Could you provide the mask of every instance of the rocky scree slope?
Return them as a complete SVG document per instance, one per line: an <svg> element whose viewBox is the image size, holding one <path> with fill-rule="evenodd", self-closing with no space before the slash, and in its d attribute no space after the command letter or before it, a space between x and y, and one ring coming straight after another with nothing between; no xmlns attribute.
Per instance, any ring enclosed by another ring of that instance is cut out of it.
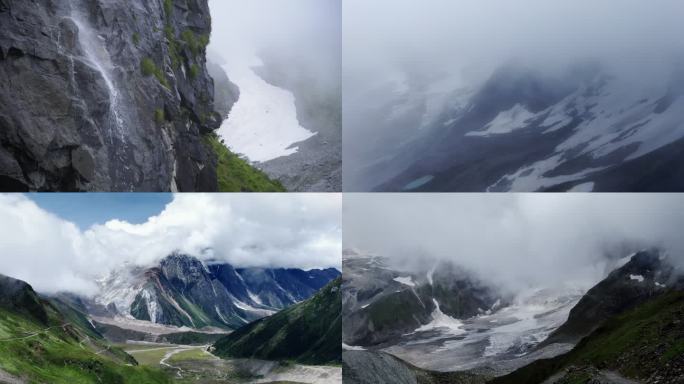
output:
<svg viewBox="0 0 684 384"><path fill-rule="evenodd" d="M341 277L338 277L323 288L310 299L292 306L271 316L258 320L243 327L217 341L214 345L214 354L224 357L257 358L271 360L289 360L307 364L341 363L341 332L342 328L341 311Z"/></svg>
<svg viewBox="0 0 684 384"><path fill-rule="evenodd" d="M309 298L319 289L340 274L334 269L304 271L295 269L236 268L227 263L205 263L193 257L180 254L173 254L160 261L159 265L151 268L122 268L99 282L102 288L89 312L105 316L122 316L161 324L199 328L210 326L232 329L238 328L254 320L270 315L279 310Z"/></svg>
<svg viewBox="0 0 684 384"><path fill-rule="evenodd" d="M15 191L211 191L217 190L216 155L200 137L220 126L220 118L213 106L213 82L205 67L205 50L211 30L211 19L207 0L155 0L138 2L93 0L52 1L0 0L0 166L0 189Z"/></svg>
<svg viewBox="0 0 684 384"><path fill-rule="evenodd" d="M390 354L384 352L355 350L351 351L344 350L342 354L343 358L344 384L468 384L485 384L487 376L464 372L434 372L421 369L410 364Z"/></svg>

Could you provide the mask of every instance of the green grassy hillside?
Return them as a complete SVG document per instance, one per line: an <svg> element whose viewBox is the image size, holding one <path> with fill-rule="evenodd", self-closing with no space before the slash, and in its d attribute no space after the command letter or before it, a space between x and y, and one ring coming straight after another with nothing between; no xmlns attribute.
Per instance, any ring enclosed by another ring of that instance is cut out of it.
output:
<svg viewBox="0 0 684 384"><path fill-rule="evenodd" d="M682 379L684 368L684 314L684 292L672 291L654 298L639 306L611 319L585 338L570 352L552 359L539 360L508 375L492 380L491 384L524 383L540 383L553 375L564 376L562 383L585 383L596 371L608 371L617 372L625 377L637 380L659 377L661 383L677 382Z"/></svg>
<svg viewBox="0 0 684 384"><path fill-rule="evenodd" d="M0 276L0 290L2 298L0 302L0 369L29 383L73 384L100 383L124 384L131 383L170 383L166 374L160 371L142 367L137 367L134 359L122 350L109 345L79 312L68 306L65 302L57 301L53 304L40 298L29 285L18 280Z"/></svg>
<svg viewBox="0 0 684 384"><path fill-rule="evenodd" d="M263 172L251 166L248 162L232 152L221 142L216 134L212 133L204 136L205 143L213 149L218 158L217 172L219 188L219 192L284 192L286 191L280 182L272 180Z"/></svg>
<svg viewBox="0 0 684 384"><path fill-rule="evenodd" d="M269 360L288 360L306 364L328 364L341 362L341 278L338 277L322 289L310 299L290 307L269 317L248 324L216 342L214 354L223 357L259 358Z"/></svg>

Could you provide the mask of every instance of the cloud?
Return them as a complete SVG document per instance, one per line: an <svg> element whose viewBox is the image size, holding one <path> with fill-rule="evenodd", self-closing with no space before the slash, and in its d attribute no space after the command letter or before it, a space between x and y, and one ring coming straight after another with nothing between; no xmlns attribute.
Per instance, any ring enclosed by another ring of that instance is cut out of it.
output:
<svg viewBox="0 0 684 384"><path fill-rule="evenodd" d="M344 196L343 230L345 246L378 253L394 259L401 268L425 268L431 259L446 259L468 268L489 281L515 290L530 286L550 286L571 281L584 286L596 283L615 265L616 259L643 248L660 247L668 252L673 260L684 267L684 240L681 236L681 229L684 225L684 196L675 194L351 194Z"/></svg>
<svg viewBox="0 0 684 384"><path fill-rule="evenodd" d="M684 49L684 43L681 38L681 16L684 12L684 3L676 0L658 0L647 2L636 0L584 0L566 1L528 0L511 1L499 0L426 0L419 3L412 0L347 0L343 5L345 65L351 69L382 65L423 64L431 70L462 70L467 67L474 69L484 66L489 70L511 59L519 59L538 66L561 65L580 58L588 57L630 61L658 60Z"/></svg>
<svg viewBox="0 0 684 384"><path fill-rule="evenodd" d="M207 260L221 260L243 267L295 267L300 268L339 267L341 251L341 195L332 194L178 194L159 215L151 217L143 224L133 224L120 220L113 220L81 231L75 225L39 208L33 201L23 195L0 195L0 273L24 280L42 292L71 291L88 294L96 291L94 280L125 264L150 266L175 250Z"/></svg>
<svg viewBox="0 0 684 384"><path fill-rule="evenodd" d="M289 1L275 0L209 0L212 17L212 33L209 51L217 53L228 62L250 60L253 54L275 56L277 60L286 62L288 67L285 72L292 76L305 72L309 76L315 77L316 83L323 83L328 87L339 88L341 51L341 0L293 0Z"/></svg>

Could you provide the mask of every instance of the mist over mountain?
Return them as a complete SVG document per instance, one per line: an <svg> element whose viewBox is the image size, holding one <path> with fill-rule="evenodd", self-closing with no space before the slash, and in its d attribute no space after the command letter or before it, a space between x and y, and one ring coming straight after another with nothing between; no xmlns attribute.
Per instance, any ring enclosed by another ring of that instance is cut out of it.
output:
<svg viewBox="0 0 684 384"><path fill-rule="evenodd" d="M339 267L341 250L340 197L336 195L279 196L267 195L176 195L163 211L138 225L122 220L112 220L83 230L39 207L25 195L0 195L0 216L6 241L1 242L0 270L5 274L30 282L40 292L70 291L87 295L96 294L99 289L95 281L122 267L150 268L156 266L162 259L175 252L191 255L205 262L226 262L238 268L258 267L263 268L298 268L303 269Z"/></svg>
<svg viewBox="0 0 684 384"><path fill-rule="evenodd" d="M345 195L344 208L345 250L343 258L343 362L350 372L350 383L374 382L368 371L398 370L406 382L536 382L563 383L574 377L633 379L681 378L681 361L676 356L681 337L681 324L675 320L680 311L684 261L678 230L684 220L678 195L533 194L511 195L435 194ZM648 363L640 356L654 356Z"/></svg>
<svg viewBox="0 0 684 384"><path fill-rule="evenodd" d="M537 286L552 286L566 282L589 287L608 273L622 257L643 249L660 248L672 256L672 262L681 265L684 245L678 232L684 221L684 216L679 208L684 201L677 194L597 194L541 195L401 194L378 196L371 194L349 194L344 197L343 227L345 248L356 248L366 253L388 257L390 265L396 269L414 271L427 269L442 260L454 262L475 274L514 292Z"/></svg>
<svg viewBox="0 0 684 384"><path fill-rule="evenodd" d="M620 2L620 12L612 2L579 1L561 5L535 0L505 4L494 1L453 3L438 0L424 2L420 8L408 1L386 2L347 1L343 9L346 33L344 37L345 129L345 148L345 189L351 191L560 191L572 190L619 191L681 191L681 108L682 82L681 63L684 56L684 45L676 36L683 30L673 15L683 12L681 3L663 0L652 6L636 1ZM371 106L363 100L374 99Z"/></svg>

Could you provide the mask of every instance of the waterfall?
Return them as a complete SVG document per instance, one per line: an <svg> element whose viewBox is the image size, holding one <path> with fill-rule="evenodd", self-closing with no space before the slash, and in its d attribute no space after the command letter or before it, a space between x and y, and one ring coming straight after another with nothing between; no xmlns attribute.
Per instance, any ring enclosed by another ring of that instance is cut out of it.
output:
<svg viewBox="0 0 684 384"><path fill-rule="evenodd" d="M109 114L110 130L110 140L114 139L114 132L111 132L112 125L116 129L116 133L122 142L124 141L124 132L125 126L123 116L124 107L122 103L121 96L115 84L112 73L114 66L110 56L105 45L104 39L100 37L84 16L76 10L72 10L70 18L78 28L78 39L86 60L84 62L100 73L108 89L110 102Z"/></svg>

